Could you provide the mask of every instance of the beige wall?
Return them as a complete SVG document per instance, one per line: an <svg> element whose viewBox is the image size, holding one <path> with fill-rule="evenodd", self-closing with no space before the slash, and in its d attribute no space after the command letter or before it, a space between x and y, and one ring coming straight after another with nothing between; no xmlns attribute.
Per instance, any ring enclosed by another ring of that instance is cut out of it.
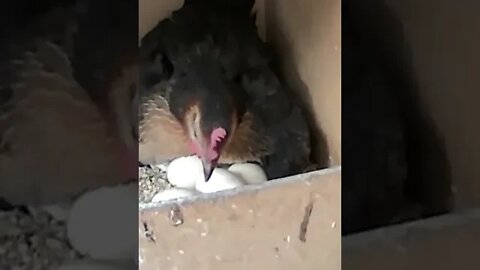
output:
<svg viewBox="0 0 480 270"><path fill-rule="evenodd" d="M480 206L480 127L480 75L480 39L479 32L480 18L478 14L480 2L467 0L453 1L446 0L430 1L404 0L385 0L403 24L403 30L411 52L412 63L418 84L418 92L422 105L426 106L439 131L444 137L451 169L456 208L456 213L379 229L342 238L343 259L343 269L478 269L480 208L465 211L461 209ZM371 26L382 28L382 21L375 25L376 16L370 16L374 18ZM384 33L393 36L399 33Z"/></svg>
<svg viewBox="0 0 480 270"><path fill-rule="evenodd" d="M155 27L157 23L167 17L169 17L172 11L180 8L183 4L184 0L139 0L139 32L140 38L144 36L149 31Z"/></svg>
<svg viewBox="0 0 480 270"><path fill-rule="evenodd" d="M450 1L446 0L432 1L398 0L386 0L398 15L403 24L406 37L412 50L413 67L416 73L419 84L419 92L423 102L428 108L438 128L445 138L448 155L451 165L454 196L457 208L480 206L480 65L480 39L479 32L480 18L478 14L480 7L480 1Z"/></svg>
<svg viewBox="0 0 480 270"><path fill-rule="evenodd" d="M332 165L341 165L341 43L340 0L305 0L301 1L275 0L266 0L267 37L281 53L284 66L284 72L291 85L302 94L305 100L309 101L312 111L315 116L318 128L324 133L330 153L330 161Z"/></svg>

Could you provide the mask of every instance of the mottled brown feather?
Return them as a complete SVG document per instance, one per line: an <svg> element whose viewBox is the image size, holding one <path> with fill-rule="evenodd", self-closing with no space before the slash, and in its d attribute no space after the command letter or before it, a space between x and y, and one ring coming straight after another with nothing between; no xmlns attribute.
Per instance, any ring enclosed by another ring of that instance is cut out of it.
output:
<svg viewBox="0 0 480 270"><path fill-rule="evenodd" d="M0 120L0 137L6 151L0 152L0 196L13 204L33 204L50 203L68 200L86 190L107 185L119 184L125 180L119 170L114 169L118 164L118 139L108 136L108 127L103 117L82 88L74 81L70 64L61 49L48 41L38 40L36 53L25 53L14 61L17 74L21 74L7 87L13 87L13 95L7 104L3 105L3 111Z"/></svg>
<svg viewBox="0 0 480 270"><path fill-rule="evenodd" d="M240 123L239 123L232 136L228 141L221 155L219 162L225 164L242 162L253 161L262 162L262 158L272 153L273 149L273 144L271 140L263 134L261 126L257 123L253 114L247 111L242 118Z"/></svg>
<svg viewBox="0 0 480 270"><path fill-rule="evenodd" d="M187 144L187 140L183 128L176 118L171 114L167 98L157 92L147 99L142 101L141 116L141 120L139 124L139 161L145 164L154 164L181 156L189 155L190 154Z"/></svg>

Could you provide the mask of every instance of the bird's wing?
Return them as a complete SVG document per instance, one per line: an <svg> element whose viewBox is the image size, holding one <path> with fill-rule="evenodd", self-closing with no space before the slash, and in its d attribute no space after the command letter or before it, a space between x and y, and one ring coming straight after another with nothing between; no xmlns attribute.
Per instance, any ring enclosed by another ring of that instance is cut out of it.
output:
<svg viewBox="0 0 480 270"><path fill-rule="evenodd" d="M77 31L76 16L68 16L77 12L61 12L57 9L41 18L10 38L1 42L0 59L0 196L13 204L31 204L54 203L72 199L86 190L99 187L123 183L127 180L121 166L125 152L125 146L114 129L116 125L109 123L104 114L93 101L94 96L83 87L75 73L76 68L72 62L83 58L74 53L73 49L89 50L92 55L103 50L112 50L112 45L96 42L92 42L89 46L77 47L79 39L86 43L89 38L102 35L86 34L73 39ZM93 25L99 31L105 31L109 24ZM94 70L108 71L106 66ZM90 64L86 63L84 70L88 70ZM81 30L92 26L81 26ZM108 86L104 91L109 92ZM94 47L98 50L90 51ZM111 42L115 43L112 37Z"/></svg>
<svg viewBox="0 0 480 270"><path fill-rule="evenodd" d="M139 161L145 164L152 164L160 162L189 154L187 143L183 128L170 111L168 100L167 85L163 83L158 83L154 88L149 95L143 96L140 105L139 116L140 120L139 125Z"/></svg>
<svg viewBox="0 0 480 270"><path fill-rule="evenodd" d="M253 101L251 107L256 113L257 117L262 119L264 133L272 142L272 151L265 158L263 164L269 178L277 178L303 172L312 168L311 153L311 142L310 128L303 112L288 93L286 87L281 84L277 77L268 66L257 66L244 74L242 82L243 87Z"/></svg>
<svg viewBox="0 0 480 270"><path fill-rule="evenodd" d="M260 119L256 117L254 113L247 111L243 116L232 136L227 143L223 151L219 163L232 163L254 161L262 162L263 157L270 155L273 150L273 142L264 132L261 124L259 123Z"/></svg>
<svg viewBox="0 0 480 270"><path fill-rule="evenodd" d="M68 59L59 47L47 40L35 40L34 51L25 51L1 65L8 65L13 71L8 81L2 81L2 94L8 93L9 98L3 100L0 118L0 196L14 204L25 204L48 203L65 200L87 189L120 182L122 178L116 169L115 152L117 148L114 141L104 136L107 132L105 122L82 88L73 79Z"/></svg>
<svg viewBox="0 0 480 270"><path fill-rule="evenodd" d="M268 156L265 162L265 168L267 175L271 178L278 178L305 172L309 170L316 169L316 165L312 163L311 156L311 138L309 126L301 110L298 106L294 106L289 114L285 115L282 122L268 126L268 134L274 142L274 152Z"/></svg>
<svg viewBox="0 0 480 270"><path fill-rule="evenodd" d="M182 36L181 31L176 32L178 25L174 27L171 22L163 21L143 38L140 50L141 59L140 74L139 101L139 162L146 164L154 164L189 154L187 142L182 126L170 111L169 96L172 89L169 83L169 78L172 72L170 64L165 55L168 51L164 48L169 46L171 42ZM173 37L170 41L167 37Z"/></svg>

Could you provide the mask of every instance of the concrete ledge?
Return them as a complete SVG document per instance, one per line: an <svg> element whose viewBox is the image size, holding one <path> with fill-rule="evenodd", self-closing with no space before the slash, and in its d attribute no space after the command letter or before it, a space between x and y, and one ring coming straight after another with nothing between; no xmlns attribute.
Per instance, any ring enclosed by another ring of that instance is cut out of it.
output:
<svg viewBox="0 0 480 270"><path fill-rule="evenodd" d="M341 187L341 168L337 167L268 182L264 185L248 186L239 190L199 196L189 199L159 204L150 204L141 206L139 220L139 246L140 270L164 269L192 269L201 270L230 269L265 269L340 270L341 239L340 234L341 201L340 197Z"/></svg>
<svg viewBox="0 0 480 270"><path fill-rule="evenodd" d="M344 237L342 241L342 269L348 270L352 269L386 270L427 269L445 270L464 269L478 269L480 262L480 208L467 211L450 214L390 227L382 228L359 234Z"/></svg>

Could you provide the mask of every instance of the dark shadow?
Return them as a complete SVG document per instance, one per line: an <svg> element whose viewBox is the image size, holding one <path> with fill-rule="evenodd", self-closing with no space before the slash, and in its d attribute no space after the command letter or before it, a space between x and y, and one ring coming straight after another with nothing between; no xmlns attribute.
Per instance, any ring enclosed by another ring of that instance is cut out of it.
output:
<svg viewBox="0 0 480 270"><path fill-rule="evenodd" d="M29 24L33 20L39 16L47 12L56 6L65 6L74 2L74 0L46 0L42 1L22 0L17 0L13 1L4 1L0 2L0 36L13 33L18 29L23 27Z"/></svg>
<svg viewBox="0 0 480 270"><path fill-rule="evenodd" d="M451 170L442 136L437 129L433 120L419 96L419 83L413 68L411 51L404 37L402 24L396 14L386 6L383 0L355 1L345 0L342 7L342 147L343 154L342 193L342 227L345 234L443 213L449 211L452 203L451 184ZM369 111L364 118L354 118L363 111ZM399 133L391 132L393 125L400 129ZM387 163L393 160L399 163L394 166ZM399 142L394 146L396 135ZM383 114L380 121L379 114Z"/></svg>
<svg viewBox="0 0 480 270"><path fill-rule="evenodd" d="M309 170L312 170L328 168L331 164L329 156L330 152L325 134L315 118L312 101L312 97L308 88L301 78L296 65L291 51L282 51L280 54L280 47L269 44L274 54L273 69L278 76L280 80L287 90L292 99L302 108L304 116L308 123L310 129L311 137L310 143L312 150L311 159L314 164ZM269 27L269 32L275 32L269 36L275 36L275 43L287 48L293 48L280 27ZM266 15L269 19L267 23L275 23L283 18L277 18L274 12L270 13L267 8ZM268 2L272 0L266 0L266 6L273 6L274 4ZM287 71L281 67L288 67Z"/></svg>
<svg viewBox="0 0 480 270"><path fill-rule="evenodd" d="M287 89L288 92L295 102L297 104L302 108L304 116L308 122L311 134L311 138L310 142L312 150L311 159L316 165L310 169L312 170L330 167L329 150L325 134L315 118L315 113L313 109L312 98L307 85L303 82L297 69L293 63L287 64L287 63L291 62L291 58L285 57L285 54L275 57L274 68L277 74L280 74L279 78L282 83ZM288 75L288 79L280 70L282 65L287 65L292 69Z"/></svg>

